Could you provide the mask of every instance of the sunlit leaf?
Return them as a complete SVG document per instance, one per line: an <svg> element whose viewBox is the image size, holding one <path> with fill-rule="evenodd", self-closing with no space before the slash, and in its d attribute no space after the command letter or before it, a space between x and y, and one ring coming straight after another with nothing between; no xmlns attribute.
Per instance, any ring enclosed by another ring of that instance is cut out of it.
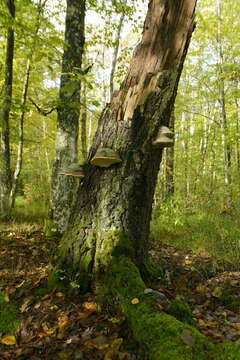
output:
<svg viewBox="0 0 240 360"><path fill-rule="evenodd" d="M135 305L140 303L140 302L138 298L133 298L131 301L132 304Z"/></svg>
<svg viewBox="0 0 240 360"><path fill-rule="evenodd" d="M16 340L15 336L11 335L5 335L7 336L3 336L1 339L1 342L6 345L14 345L16 344Z"/></svg>
<svg viewBox="0 0 240 360"><path fill-rule="evenodd" d="M98 306L96 302L85 302L82 304L85 309L92 312L97 312L98 308Z"/></svg>
<svg viewBox="0 0 240 360"><path fill-rule="evenodd" d="M222 295L222 289L221 288L217 286L218 287L215 287L212 293L213 296L216 297L221 297Z"/></svg>

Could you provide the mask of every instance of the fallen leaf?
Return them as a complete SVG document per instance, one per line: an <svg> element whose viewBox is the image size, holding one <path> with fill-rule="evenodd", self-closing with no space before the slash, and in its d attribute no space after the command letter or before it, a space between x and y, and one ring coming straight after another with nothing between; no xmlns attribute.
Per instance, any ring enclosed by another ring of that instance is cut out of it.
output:
<svg viewBox="0 0 240 360"><path fill-rule="evenodd" d="M65 297L65 294L61 292L57 292L56 295L56 296L60 298Z"/></svg>
<svg viewBox="0 0 240 360"><path fill-rule="evenodd" d="M9 302L10 301L9 298L8 294L4 294L4 298L5 302Z"/></svg>
<svg viewBox="0 0 240 360"><path fill-rule="evenodd" d="M219 287L215 287L212 293L213 296L216 297L220 297L222 294L222 289Z"/></svg>
<svg viewBox="0 0 240 360"><path fill-rule="evenodd" d="M189 346L193 346L195 344L195 340L190 331L186 329L185 328L182 332L181 337L181 339L185 345Z"/></svg>
<svg viewBox="0 0 240 360"><path fill-rule="evenodd" d="M140 302L138 298L133 298L131 301L132 304L135 305L140 303Z"/></svg>
<svg viewBox="0 0 240 360"><path fill-rule="evenodd" d="M85 309L92 312L97 312L98 308L98 306L96 302L85 302L82 304Z"/></svg>
<svg viewBox="0 0 240 360"><path fill-rule="evenodd" d="M1 340L2 343L6 345L14 345L16 344L16 340L15 336L11 335L5 335L7 336L3 336Z"/></svg>

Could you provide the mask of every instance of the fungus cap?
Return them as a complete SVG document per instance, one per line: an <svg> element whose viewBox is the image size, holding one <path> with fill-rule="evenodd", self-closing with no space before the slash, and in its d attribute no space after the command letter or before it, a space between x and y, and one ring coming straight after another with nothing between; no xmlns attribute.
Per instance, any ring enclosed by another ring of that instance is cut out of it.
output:
<svg viewBox="0 0 240 360"><path fill-rule="evenodd" d="M84 166L82 164L74 163L65 168L61 168L59 171L59 174L64 175L72 176L77 177L83 177L85 176L84 171Z"/></svg>
<svg viewBox="0 0 240 360"><path fill-rule="evenodd" d="M155 141L153 141L153 147L158 148L171 147L175 144L174 143L173 139L170 138L164 135L160 135L160 137L159 135Z"/></svg>
<svg viewBox="0 0 240 360"><path fill-rule="evenodd" d="M122 161L117 153L113 150L109 148L99 148L93 158L90 160L91 164L101 167L109 167L114 164L116 164L122 162Z"/></svg>
<svg viewBox="0 0 240 360"><path fill-rule="evenodd" d="M172 138L174 137L174 133L166 126L161 126L159 132L159 136L163 135L167 137Z"/></svg>

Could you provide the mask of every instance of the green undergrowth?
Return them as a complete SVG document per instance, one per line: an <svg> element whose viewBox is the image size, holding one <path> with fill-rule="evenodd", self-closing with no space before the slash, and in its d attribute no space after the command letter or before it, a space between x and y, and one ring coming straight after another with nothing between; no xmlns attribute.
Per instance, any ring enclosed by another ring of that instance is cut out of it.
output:
<svg viewBox="0 0 240 360"><path fill-rule="evenodd" d="M23 197L18 197L16 200L14 209L12 211L10 218L6 220L0 221L0 231L23 232L29 232L34 231L38 229L43 226L47 213L47 208L46 204L39 201L29 202Z"/></svg>
<svg viewBox="0 0 240 360"><path fill-rule="evenodd" d="M0 333L7 334L11 333L18 325L19 324L18 317L18 312L15 306L14 305L7 302L4 293L0 291Z"/></svg>
<svg viewBox="0 0 240 360"><path fill-rule="evenodd" d="M160 206L155 207L152 218L151 227L151 237L155 240L159 240L167 244L182 248L190 249L196 252L206 251L214 256L236 264L240 262L240 210L226 210L209 205L203 207L191 208L186 208L185 204L177 201L171 201Z"/></svg>

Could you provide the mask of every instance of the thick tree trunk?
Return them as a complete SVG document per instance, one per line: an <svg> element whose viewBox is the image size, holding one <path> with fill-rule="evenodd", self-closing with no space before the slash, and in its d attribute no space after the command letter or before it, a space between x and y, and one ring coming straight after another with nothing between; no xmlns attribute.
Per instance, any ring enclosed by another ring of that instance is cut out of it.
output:
<svg viewBox="0 0 240 360"><path fill-rule="evenodd" d="M100 168L89 165L86 168L86 175L79 188L72 221L60 244L59 264L72 279L78 280L82 289L92 286L99 294L110 293L117 298L121 307L133 329L134 335L143 349L147 351L150 359L206 360L206 350L213 350L205 338L196 331L154 307L154 301L144 294L145 285L140 274L146 275L148 267L147 254L149 227L154 192L162 151L153 147L152 143L156 136L161 125L168 125L176 94L179 79L194 25L195 2L191 0L172 1L168 0L152 0L150 1L142 39L136 50L128 73L118 93L114 95L111 104L105 108L89 156L89 160L100 146L109 147L117 151L122 159L122 163L108 168ZM195 342L194 346L186 346L181 339L181 335L184 329L188 329ZM139 304L134 305L130 302L135 297L139 299Z"/></svg>
<svg viewBox="0 0 240 360"><path fill-rule="evenodd" d="M2 104L0 130L0 138L1 142L0 155L0 216L8 216L10 212L9 199L10 192L11 188L11 180L10 157L9 130L9 116L11 107L12 99L13 66L14 48L14 34L13 23L8 27L7 38L5 67L4 95L3 103ZM7 5L10 17L10 22L13 22L15 17L15 9L14 0L8 0Z"/></svg>
<svg viewBox="0 0 240 360"><path fill-rule="evenodd" d="M77 158L77 149L80 106L80 80L78 75L82 73L81 68L84 43L85 1L73 0L67 0L66 26L65 31L65 49L63 54L61 82L60 87L60 103L58 107L58 115L56 141L56 153L55 162L53 167L51 193L50 217L52 217L54 230L61 233L66 229L72 206L76 193L76 187L77 183L75 179L68 176L59 175L59 169L68 166L72 163L76 162Z"/></svg>

